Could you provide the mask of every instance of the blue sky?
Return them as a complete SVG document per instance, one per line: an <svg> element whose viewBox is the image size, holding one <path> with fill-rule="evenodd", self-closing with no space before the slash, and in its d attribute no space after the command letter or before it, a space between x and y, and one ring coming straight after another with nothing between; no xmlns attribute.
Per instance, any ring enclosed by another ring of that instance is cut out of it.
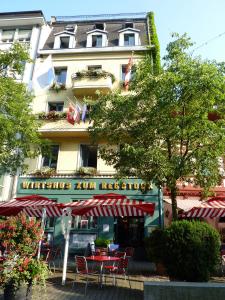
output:
<svg viewBox="0 0 225 300"><path fill-rule="evenodd" d="M165 48L170 39L170 33L175 32L182 33L187 32L195 43L194 49L210 40L207 44L194 51L195 55L200 55L204 58L215 59L218 61L225 61L225 0L115 0L111 1L103 0L40 0L14 0L8 1L0 0L0 12L28 10L42 10L48 21L51 16L67 16L84 14L87 15L92 14L130 12L141 12L154 11L156 24L161 47L161 54L165 54Z"/></svg>

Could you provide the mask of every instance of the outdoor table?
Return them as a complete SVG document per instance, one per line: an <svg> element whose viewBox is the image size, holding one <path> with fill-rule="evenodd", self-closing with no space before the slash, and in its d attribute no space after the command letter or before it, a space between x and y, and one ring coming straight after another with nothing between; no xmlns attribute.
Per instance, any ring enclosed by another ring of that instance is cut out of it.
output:
<svg viewBox="0 0 225 300"><path fill-rule="evenodd" d="M105 262L115 262L120 260L120 258L119 257L107 256L97 256L93 255L93 256L86 257L87 262L88 261L92 261L100 263L100 284L102 288L103 269L103 266Z"/></svg>

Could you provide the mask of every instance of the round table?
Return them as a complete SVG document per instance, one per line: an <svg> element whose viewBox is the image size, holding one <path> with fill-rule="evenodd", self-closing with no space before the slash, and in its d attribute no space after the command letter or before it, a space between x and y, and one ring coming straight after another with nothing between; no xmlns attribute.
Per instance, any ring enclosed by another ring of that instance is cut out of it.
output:
<svg viewBox="0 0 225 300"><path fill-rule="evenodd" d="M115 262L120 260L120 258L119 257L107 256L94 255L86 257L87 262L88 261L92 261L100 263L100 284L102 288L103 267L104 263L107 262Z"/></svg>

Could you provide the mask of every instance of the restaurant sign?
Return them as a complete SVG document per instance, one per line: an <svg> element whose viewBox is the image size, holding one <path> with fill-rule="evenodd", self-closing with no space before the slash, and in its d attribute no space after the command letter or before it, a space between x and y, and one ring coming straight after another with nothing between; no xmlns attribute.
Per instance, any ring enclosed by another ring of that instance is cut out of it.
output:
<svg viewBox="0 0 225 300"><path fill-rule="evenodd" d="M29 181L23 180L25 181L21 181L20 186L21 189L30 190L84 190L133 190L148 191L153 190L153 187L151 183L147 183L135 181L129 182L121 181L123 182L103 181L96 182L94 181L78 181L74 182L68 181Z"/></svg>

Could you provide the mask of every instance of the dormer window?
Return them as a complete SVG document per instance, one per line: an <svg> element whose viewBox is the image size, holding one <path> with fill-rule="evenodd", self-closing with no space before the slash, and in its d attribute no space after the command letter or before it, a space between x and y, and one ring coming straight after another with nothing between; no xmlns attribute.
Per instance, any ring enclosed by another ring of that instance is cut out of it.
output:
<svg viewBox="0 0 225 300"><path fill-rule="evenodd" d="M73 32L68 31L64 31L55 34L54 49L64 49L75 48L75 33Z"/></svg>
<svg viewBox="0 0 225 300"><path fill-rule="evenodd" d="M105 24L103 23L97 23L94 25L94 29L105 30Z"/></svg>
<svg viewBox="0 0 225 300"><path fill-rule="evenodd" d="M92 35L92 47L102 47L102 35Z"/></svg>
<svg viewBox="0 0 225 300"><path fill-rule="evenodd" d="M135 46L135 37L134 33L130 33L128 34L124 34L124 46Z"/></svg>
<svg viewBox="0 0 225 300"><path fill-rule="evenodd" d="M107 32L103 30L98 29L94 29L94 30L87 32L87 47L96 47L94 48L106 47L108 44L107 36Z"/></svg>
<svg viewBox="0 0 225 300"><path fill-rule="evenodd" d="M70 37L68 36L63 36L65 37L60 37L60 48L63 49L69 48Z"/></svg>
<svg viewBox="0 0 225 300"><path fill-rule="evenodd" d="M124 24L124 28L134 28L134 24L129 22L128 22Z"/></svg>
<svg viewBox="0 0 225 300"><path fill-rule="evenodd" d="M139 37L140 30L132 28L128 27L130 28L125 28L119 31L119 46L127 46L131 47L140 45L140 35ZM126 24L130 24L132 23L128 23Z"/></svg>

